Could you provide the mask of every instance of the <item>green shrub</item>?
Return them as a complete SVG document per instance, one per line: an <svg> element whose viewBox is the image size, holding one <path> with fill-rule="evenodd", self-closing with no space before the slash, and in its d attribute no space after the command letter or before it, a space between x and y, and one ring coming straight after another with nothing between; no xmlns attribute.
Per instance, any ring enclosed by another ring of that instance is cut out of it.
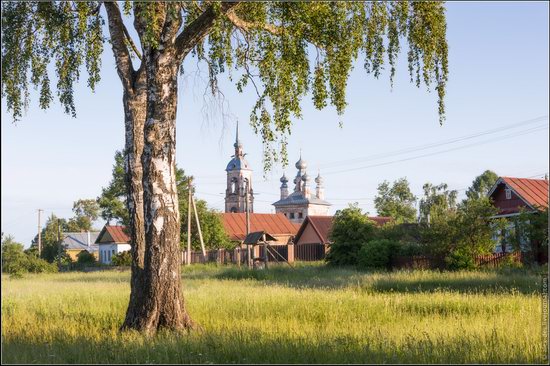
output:
<svg viewBox="0 0 550 366"><path fill-rule="evenodd" d="M54 273L58 271L58 266L54 263L50 263L43 259L31 255L27 255L27 268L28 272L35 273Z"/></svg>
<svg viewBox="0 0 550 366"><path fill-rule="evenodd" d="M22 277L24 273L49 273L57 271L57 267L53 264L48 263L46 260L37 257L37 251L29 250L25 252L23 249L23 245L14 241L13 237L7 236L2 243L2 271L11 275L12 277L17 278Z"/></svg>
<svg viewBox="0 0 550 366"><path fill-rule="evenodd" d="M469 270L474 269L477 267L473 256L469 253L463 250L458 249L454 251L444 258L448 269L453 270Z"/></svg>
<svg viewBox="0 0 550 366"><path fill-rule="evenodd" d="M400 243L386 239L379 239L370 241L363 245L360 250L358 256L358 264L360 268L390 269L392 257L400 252Z"/></svg>
<svg viewBox="0 0 550 366"><path fill-rule="evenodd" d="M377 232L377 228L375 223L362 213L360 208L355 205L351 205L350 207L336 212L334 218L330 236L332 243L326 257L326 261L330 264L337 265L358 265L358 254L363 244L376 238Z"/></svg>
<svg viewBox="0 0 550 366"><path fill-rule="evenodd" d="M111 261L114 266L131 266L132 262L132 257L130 251L124 251L113 256Z"/></svg>
<svg viewBox="0 0 550 366"><path fill-rule="evenodd" d="M87 251L85 250L84 250L77 255L77 261L78 265L82 266L85 265L91 265L95 264L96 260L95 256Z"/></svg>

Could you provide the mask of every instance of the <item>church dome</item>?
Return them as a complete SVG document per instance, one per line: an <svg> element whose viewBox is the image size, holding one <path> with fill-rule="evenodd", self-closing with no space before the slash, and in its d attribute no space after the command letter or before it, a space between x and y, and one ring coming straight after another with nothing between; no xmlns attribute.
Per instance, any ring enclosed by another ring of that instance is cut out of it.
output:
<svg viewBox="0 0 550 366"><path fill-rule="evenodd" d="M320 175L320 172L316 178L315 177L315 182L319 185L321 185L323 183L323 179Z"/></svg>
<svg viewBox="0 0 550 366"><path fill-rule="evenodd" d="M302 175L302 181L307 182L305 183L310 182L311 178L310 177L307 173L304 173L303 177Z"/></svg>
<svg viewBox="0 0 550 366"><path fill-rule="evenodd" d="M238 156L231 159L226 168L226 171L239 170L251 170L249 165L247 161L242 156Z"/></svg>
<svg viewBox="0 0 550 366"><path fill-rule="evenodd" d="M307 164L305 160L304 161L300 155L300 159L296 162L295 167L300 170L305 170L307 168Z"/></svg>
<svg viewBox="0 0 550 366"><path fill-rule="evenodd" d="M283 172L283 176L280 178L280 182L283 183L288 183L288 180L285 174Z"/></svg>

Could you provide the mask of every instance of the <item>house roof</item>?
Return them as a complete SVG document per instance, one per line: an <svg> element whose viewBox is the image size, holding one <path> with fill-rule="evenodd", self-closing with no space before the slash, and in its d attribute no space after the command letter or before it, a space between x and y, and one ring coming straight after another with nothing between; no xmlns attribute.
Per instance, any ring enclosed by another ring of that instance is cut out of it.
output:
<svg viewBox="0 0 550 366"><path fill-rule="evenodd" d="M98 250L98 246L95 242L100 232L89 232L90 244L88 247L88 232L70 232L68 233L63 233L63 239L62 244L65 249L70 250L86 250L90 252L94 252Z"/></svg>
<svg viewBox="0 0 550 366"><path fill-rule="evenodd" d="M509 177L500 177L491 190L488 195L491 196L499 185L503 183L511 189L527 204L533 208L548 208L548 201L549 187L548 180L544 179L533 179Z"/></svg>
<svg viewBox="0 0 550 366"><path fill-rule="evenodd" d="M257 232L252 232L247 235L244 240L244 244L258 244L258 243L263 237L265 234L265 240L268 241L277 241L277 239L272 236L264 231L259 231Z"/></svg>
<svg viewBox="0 0 550 366"><path fill-rule="evenodd" d="M112 225L105 225L101 232L99 234L95 242L99 244L104 243L110 243L125 244L130 243L130 237L125 233L126 228L125 226L117 225L116 226Z"/></svg>
<svg viewBox="0 0 550 366"><path fill-rule="evenodd" d="M334 216L316 216L308 215L304 221L301 225L299 230L295 238L295 242L298 242L306 227L309 223L323 243L329 243L329 236L333 221ZM370 216L368 218L374 221L379 226L383 225L392 220L390 217Z"/></svg>
<svg viewBox="0 0 550 366"><path fill-rule="evenodd" d="M260 231L264 231L274 236L287 235L295 235L298 229L281 213L273 214L250 213L250 232ZM231 240L236 240L240 241L245 239L246 233L246 213L222 213L221 215L223 224L226 232Z"/></svg>

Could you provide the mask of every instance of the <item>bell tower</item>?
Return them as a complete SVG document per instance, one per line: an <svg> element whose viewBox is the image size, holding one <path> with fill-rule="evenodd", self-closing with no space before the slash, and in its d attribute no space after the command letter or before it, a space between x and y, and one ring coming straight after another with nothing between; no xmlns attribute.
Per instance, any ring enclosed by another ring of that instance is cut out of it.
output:
<svg viewBox="0 0 550 366"><path fill-rule="evenodd" d="M253 212L253 201L252 176L252 171L248 163L244 158L246 154L243 151L243 147L238 136L238 125L237 123L236 134L236 139L234 145L235 153L232 157L226 168L227 176L227 186L225 196L225 213L242 213L246 212L246 191L248 187L249 206L249 212Z"/></svg>

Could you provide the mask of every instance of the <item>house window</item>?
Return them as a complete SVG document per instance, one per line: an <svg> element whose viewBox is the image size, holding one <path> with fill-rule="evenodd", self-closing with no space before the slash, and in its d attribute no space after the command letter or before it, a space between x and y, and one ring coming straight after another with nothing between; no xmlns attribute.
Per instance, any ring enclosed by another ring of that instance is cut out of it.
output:
<svg viewBox="0 0 550 366"><path fill-rule="evenodd" d="M112 255L115 255L115 249L112 250Z"/></svg>
<svg viewBox="0 0 550 366"><path fill-rule="evenodd" d="M294 213L290 213L290 219L294 219L295 217Z"/></svg>
<svg viewBox="0 0 550 366"><path fill-rule="evenodd" d="M511 199L511 189L505 189L506 200L507 199Z"/></svg>
<svg viewBox="0 0 550 366"><path fill-rule="evenodd" d="M299 219L303 218L303 213L301 212L298 213L298 218L301 218Z"/></svg>

